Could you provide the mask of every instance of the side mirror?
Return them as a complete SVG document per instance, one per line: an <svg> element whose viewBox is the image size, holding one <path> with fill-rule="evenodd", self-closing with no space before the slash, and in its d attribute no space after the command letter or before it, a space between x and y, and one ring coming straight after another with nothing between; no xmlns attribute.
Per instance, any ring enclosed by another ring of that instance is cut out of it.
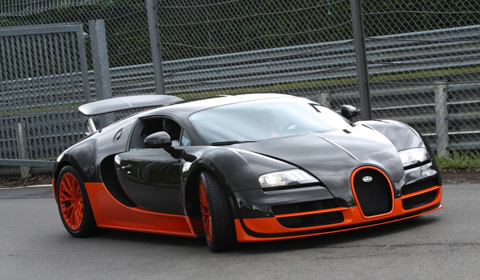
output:
<svg viewBox="0 0 480 280"><path fill-rule="evenodd" d="M341 115L346 118L346 119L351 120L356 116L359 114L360 110L359 111L356 107L349 105L342 105L341 110Z"/></svg>
<svg viewBox="0 0 480 280"><path fill-rule="evenodd" d="M164 132L166 131L160 131L162 132L157 132L149 135L144 139L145 148L164 148L170 146L171 146L171 138L168 133Z"/></svg>

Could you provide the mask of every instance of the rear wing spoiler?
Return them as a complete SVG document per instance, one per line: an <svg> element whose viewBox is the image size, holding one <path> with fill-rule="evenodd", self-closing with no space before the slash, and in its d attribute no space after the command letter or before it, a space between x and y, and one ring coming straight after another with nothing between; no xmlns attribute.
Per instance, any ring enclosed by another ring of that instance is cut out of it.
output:
<svg viewBox="0 0 480 280"><path fill-rule="evenodd" d="M148 107L154 107L177 103L183 101L181 98L168 95L140 95L138 96L129 96L106 99L88 103L80 106L78 110L86 117L86 121L89 132L92 133L97 130L91 117L97 115L111 113L124 110Z"/></svg>

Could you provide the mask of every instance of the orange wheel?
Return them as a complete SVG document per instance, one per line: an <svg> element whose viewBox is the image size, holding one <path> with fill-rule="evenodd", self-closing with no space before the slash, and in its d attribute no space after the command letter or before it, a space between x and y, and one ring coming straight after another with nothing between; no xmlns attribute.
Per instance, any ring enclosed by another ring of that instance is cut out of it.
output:
<svg viewBox="0 0 480 280"><path fill-rule="evenodd" d="M212 230L211 219L210 210L206 193L203 181L200 181L199 186L200 206L201 210L202 220L204 227L206 240L211 243L212 239Z"/></svg>
<svg viewBox="0 0 480 280"><path fill-rule="evenodd" d="M96 233L97 229L94 217L91 209L86 191L83 182L75 169L70 166L65 166L60 173L57 182L56 189L58 200L58 207L61 219L67 231L72 235L76 237L82 237L91 235Z"/></svg>
<svg viewBox="0 0 480 280"><path fill-rule="evenodd" d="M70 229L74 231L79 229L82 223L84 214L83 202L82 193L78 182L72 173L66 173L61 179L59 185L59 201L61 214L66 224Z"/></svg>
<svg viewBox="0 0 480 280"><path fill-rule="evenodd" d="M202 172L199 177L198 185L199 187L199 201L206 241L210 249L214 252L226 251L232 249L236 244L236 238L231 207L224 190L220 186L216 178L209 173L205 172Z"/></svg>

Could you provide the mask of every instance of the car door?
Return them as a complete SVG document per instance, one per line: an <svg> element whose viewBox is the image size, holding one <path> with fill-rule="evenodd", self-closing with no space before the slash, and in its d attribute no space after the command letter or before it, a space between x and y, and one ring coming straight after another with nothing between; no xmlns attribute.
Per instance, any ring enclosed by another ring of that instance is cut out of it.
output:
<svg viewBox="0 0 480 280"><path fill-rule="evenodd" d="M155 116L139 120L130 138L130 151L116 155L115 160L115 167L120 183L130 199L140 207L149 210L163 213L176 214L184 214L183 199L180 182L181 170L181 156L185 147L173 146L150 148L146 148L144 144L144 140L147 136L159 131L168 131L167 122L174 123L181 132L182 128L173 120L159 116Z"/></svg>
<svg viewBox="0 0 480 280"><path fill-rule="evenodd" d="M149 210L163 213L178 214L184 214L183 202L180 179L181 173L181 160L179 156L185 147L169 147L169 149L157 148L149 148L131 151L120 154L116 156L115 160L117 175L123 188L130 198L133 201L140 207Z"/></svg>

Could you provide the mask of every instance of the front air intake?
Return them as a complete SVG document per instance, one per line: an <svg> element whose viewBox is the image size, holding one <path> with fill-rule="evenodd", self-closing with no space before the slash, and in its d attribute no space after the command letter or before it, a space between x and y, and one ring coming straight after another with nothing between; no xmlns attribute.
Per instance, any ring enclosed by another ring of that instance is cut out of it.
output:
<svg viewBox="0 0 480 280"><path fill-rule="evenodd" d="M365 217L385 214L391 212L393 205L393 191L390 182L385 173L378 169L373 167L364 167L356 170L352 175L352 187L357 203L363 214Z"/></svg>

